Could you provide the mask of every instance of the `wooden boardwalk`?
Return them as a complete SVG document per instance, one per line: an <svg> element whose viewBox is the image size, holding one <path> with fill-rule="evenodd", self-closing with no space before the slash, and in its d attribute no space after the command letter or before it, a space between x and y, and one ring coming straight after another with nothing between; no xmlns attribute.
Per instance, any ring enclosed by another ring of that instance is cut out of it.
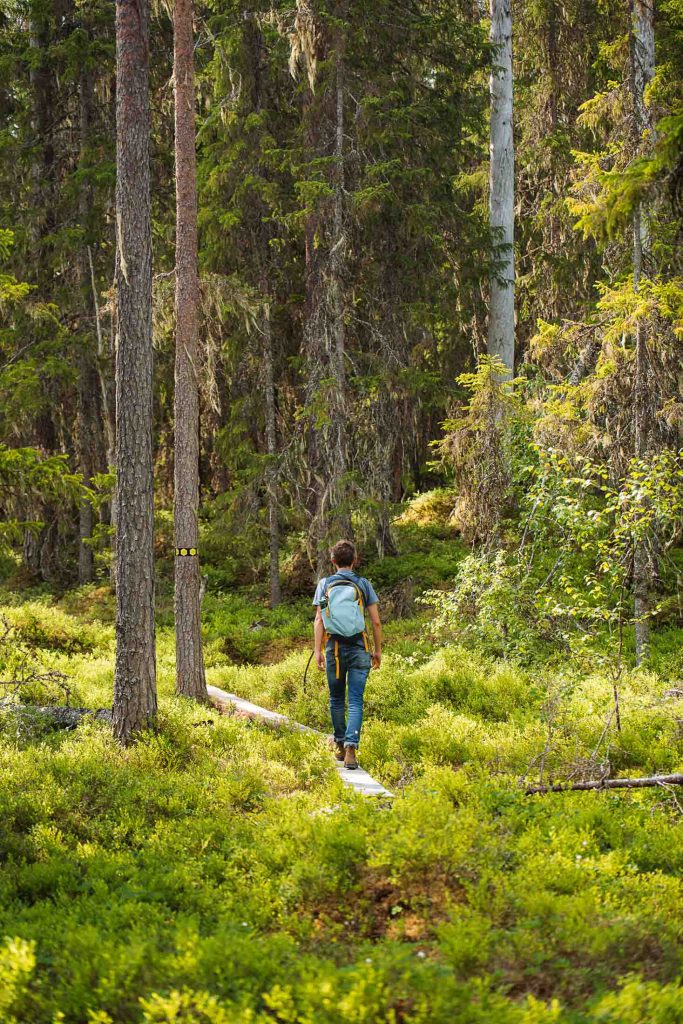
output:
<svg viewBox="0 0 683 1024"><path fill-rule="evenodd" d="M233 694L209 684L207 689L210 696L216 703L233 708L247 717L262 720L273 725L311 733L323 737L319 731L294 721L279 713L263 708ZM368 774L364 769L348 770L329 753L340 779L354 791L366 796L392 798L393 794Z"/></svg>

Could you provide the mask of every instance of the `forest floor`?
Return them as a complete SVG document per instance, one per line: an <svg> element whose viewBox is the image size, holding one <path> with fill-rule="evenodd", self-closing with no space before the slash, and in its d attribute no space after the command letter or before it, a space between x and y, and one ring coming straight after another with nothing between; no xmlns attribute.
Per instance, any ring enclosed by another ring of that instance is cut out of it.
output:
<svg viewBox="0 0 683 1024"><path fill-rule="evenodd" d="M666 789L525 796L524 783L589 773L608 756L612 776L680 771L683 764L679 629L655 637L656 672L627 669L620 678L621 732L609 725L614 689L606 667L552 652L525 666L434 635L430 614L419 606L386 624L386 661L369 681L360 761L396 795L391 806L357 796L342 784L322 739L190 704L173 696L173 627L168 585L161 583L158 622L160 729L129 749L118 748L105 724L89 721L73 732L48 732L27 713L0 717L0 1024L179 1022L186 1024L584 1024L675 1024L683 1021L682 793ZM303 683L311 633L311 602L301 597L271 612L250 588L221 590L214 580L203 606L208 682L326 733L327 701L323 676L312 667ZM67 683L71 704L105 708L111 701L114 651L113 600L102 584L60 595L6 587L0 591L0 613L12 630L0 648L0 675L52 673L50 680L25 684L23 699L47 703L50 688ZM367 568L381 594L409 575L417 589L446 584L463 549L451 536L405 534L402 557Z"/></svg>

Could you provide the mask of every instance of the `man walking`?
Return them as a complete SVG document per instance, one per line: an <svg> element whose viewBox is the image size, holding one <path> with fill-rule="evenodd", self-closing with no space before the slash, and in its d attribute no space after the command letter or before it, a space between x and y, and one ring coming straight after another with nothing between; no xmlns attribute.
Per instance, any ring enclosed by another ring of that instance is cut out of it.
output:
<svg viewBox="0 0 683 1024"><path fill-rule="evenodd" d="M317 608L314 627L316 664L320 670L326 669L330 698L330 711L334 733L335 756L348 769L358 768L356 753L359 743L362 723L364 691L370 667L379 668L381 664L382 634L377 595L370 581L356 573L357 553L353 543L342 539L329 551L334 571L332 575L320 579L312 603ZM370 652L365 621L366 610L369 615L373 631L374 651ZM345 714L345 700L348 688L348 721Z"/></svg>

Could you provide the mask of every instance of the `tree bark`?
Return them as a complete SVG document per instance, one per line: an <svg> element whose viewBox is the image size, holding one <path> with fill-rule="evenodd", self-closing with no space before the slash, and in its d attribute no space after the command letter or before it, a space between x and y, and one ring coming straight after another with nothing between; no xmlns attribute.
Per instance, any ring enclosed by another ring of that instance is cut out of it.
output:
<svg viewBox="0 0 683 1024"><path fill-rule="evenodd" d="M630 44L631 54L631 84L633 107L633 145L634 155L651 144L652 120L650 111L645 102L645 92L654 75L655 47L653 0L632 0ZM634 401L634 454L638 459L647 455L652 418L647 341L647 325L640 319L636 325L635 344ZM644 540L636 541L633 559L635 643L636 664L641 665L647 659L649 644L649 560ZM647 212L642 203L635 208L633 219L633 275L634 291L638 292L642 278L649 276L651 259L649 221Z"/></svg>
<svg viewBox="0 0 683 1024"><path fill-rule="evenodd" d="M199 393L198 376L200 295L199 291L196 171L193 0L174 0L174 87L175 109L176 219L176 291L175 295L176 339L175 352L174 521L176 550L175 573L176 689L177 694L208 702L202 650L200 595L201 576L198 554L184 555L177 552L198 551L199 467Z"/></svg>
<svg viewBox="0 0 683 1024"><path fill-rule="evenodd" d="M491 0L491 24L490 39L493 49L493 65L490 77L490 195L489 199L491 244L490 305L488 339L488 354L501 360L506 368L505 380L512 378L514 371L515 320L514 315L515 288L514 247L514 169L513 114L512 27L511 0Z"/></svg>
<svg viewBox="0 0 683 1024"><path fill-rule="evenodd" d="M152 396L153 351L152 346L152 266L149 146L150 124L148 66L148 0L116 0L117 88L117 179L116 183L118 340L116 364L116 388L117 480L116 653L113 714L113 734L124 743L154 723L157 711L154 610Z"/></svg>

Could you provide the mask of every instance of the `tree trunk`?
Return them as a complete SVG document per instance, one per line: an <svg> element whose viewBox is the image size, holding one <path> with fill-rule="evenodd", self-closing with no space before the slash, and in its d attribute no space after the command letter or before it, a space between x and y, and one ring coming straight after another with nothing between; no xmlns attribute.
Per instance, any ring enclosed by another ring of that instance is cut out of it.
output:
<svg viewBox="0 0 683 1024"><path fill-rule="evenodd" d="M644 138L646 146L651 146L651 139L644 137L652 132L652 117L645 101L645 91L654 74L655 48L654 23L654 7L651 0L632 0L630 45L631 53L631 83L633 107L633 145L634 155L642 150ZM635 341L634 406L634 455L641 459L647 454L652 417L647 344L647 325L641 320L637 322ZM641 540L635 543L633 568L634 588L635 650L637 665L641 665L647 658L649 643L649 585L650 567L645 543ZM643 204L639 204L633 214L633 279L635 292L639 290L641 279L649 275L651 254L650 243L649 218Z"/></svg>
<svg viewBox="0 0 683 1024"><path fill-rule="evenodd" d="M281 585L279 567L280 540L278 498L278 455L276 421L276 399L274 375L272 333L269 308L266 309L263 321L263 357L264 365L266 442L268 458L268 466L266 480L269 528L269 557L270 603L273 608L281 602ZM263 294L267 295L268 281L263 280Z"/></svg>
<svg viewBox="0 0 683 1024"><path fill-rule="evenodd" d="M117 283L119 275L118 239L114 256L114 279L112 287L112 307L109 337L109 353L111 362L114 368L114 446L113 457L109 465L116 471L116 465L118 446L116 437L117 423L117 393L116 370L118 355L118 340L119 336ZM111 529L110 552L111 556L110 569L110 584L112 591L116 593L117 569L117 551L118 547L117 538L117 488L114 487L110 512L110 525Z"/></svg>
<svg viewBox="0 0 683 1024"><path fill-rule="evenodd" d="M48 52L54 15L53 4L34 1L30 5L29 40L31 58L29 76L31 88L32 126L38 144L31 165L31 202L33 217L31 229L32 255L32 283L36 285L42 301L49 302L53 294L52 258L56 203L55 116L55 76ZM39 519L45 524L37 535L28 529L24 535L23 553L24 566L31 578L49 581L54 577L58 512L49 502L28 500L25 516L27 520ZM41 392L41 407L38 413L32 443L51 455L57 446L49 377L40 372Z"/></svg>
<svg viewBox="0 0 683 1024"><path fill-rule="evenodd" d="M252 231L252 243L256 256L256 279L262 302L261 331L261 351L263 363L265 430L265 442L268 462L265 477L266 496L269 528L269 583L271 607L276 607L281 602L281 584L279 566L280 540L279 507L279 456L276 420L277 412L275 373L275 358L271 314L273 284L271 239L272 234L268 220L269 210L263 199L254 203L251 212L255 222ZM248 60L251 107L256 114L262 114L266 87L263 65L265 55L264 38L257 18L253 15L245 23L245 44ZM266 165L259 162L256 172L260 178L270 181L271 175Z"/></svg>
<svg viewBox="0 0 683 1024"><path fill-rule="evenodd" d="M491 0L491 23L490 40L493 47L493 65L490 77L490 208L491 251L490 306L488 340L488 354L501 360L506 368L505 378L510 379L514 372L515 321L514 316L514 170L513 115L512 28L511 0Z"/></svg>
<svg viewBox="0 0 683 1024"><path fill-rule="evenodd" d="M116 193L117 241L117 279L116 283L118 340L116 366L117 495L116 646L113 716L113 734L124 743L155 722L157 706L155 650L153 533L154 521L152 428L152 269L149 146L150 124L148 68L148 0L116 0L117 81L117 170Z"/></svg>
<svg viewBox="0 0 683 1024"><path fill-rule="evenodd" d="M208 702L202 651L200 601L200 571L198 551L199 467L199 399L198 368L200 296L199 292L195 128L193 0L174 0L174 71L176 194L176 296L174 480L175 576L176 686L177 694Z"/></svg>
<svg viewBox="0 0 683 1024"><path fill-rule="evenodd" d="M306 228L306 295L304 340L307 362L306 404L310 409L307 455L310 459L312 499L309 545L319 572L327 569L327 548L334 535L351 536L348 477L350 465L348 434L348 412L346 400L345 319L344 281L347 253L345 232L344 77L343 34L338 30L333 44L325 46L321 58L333 51L334 57L333 73L320 96L310 97L307 143L311 160L325 153L324 138L333 133L332 198L323 200L309 216ZM321 423L321 405L327 414Z"/></svg>
<svg viewBox="0 0 683 1024"><path fill-rule="evenodd" d="M343 40L340 33L336 41L335 72L335 141L333 226L330 252L328 298L330 309L331 330L330 335L330 364L333 381L330 398L330 414L332 434L330 450L328 441L328 455L332 457L329 470L331 481L331 509L335 509L341 500L342 505L341 514L338 518L341 530L347 535L351 533L350 516L348 508L348 489L345 478L349 470L348 429L348 411L346 397L345 345L346 341L344 283L347 243L345 232L344 112L344 75Z"/></svg>
<svg viewBox="0 0 683 1024"><path fill-rule="evenodd" d="M114 402L111 393L111 358L106 351L103 337L96 279L91 247L88 245L87 252L90 277L90 282L97 343L97 358L96 365L103 421L103 426L106 448L106 463L108 467L113 466L115 461L115 427Z"/></svg>
<svg viewBox="0 0 683 1024"><path fill-rule="evenodd" d="M91 288L91 260L86 236L89 213L92 201L92 189L84 183L80 187L78 205L79 225L83 234L79 254L79 284L84 313L79 368L78 407L78 446L80 470L85 487L90 487L97 463L97 440L100 424L97 400L98 386L92 339L92 332L88 330L88 311ZM94 575L94 554L92 544L94 517L92 504L84 497L81 501L79 511L79 534L78 579L80 585L92 582ZM82 69L79 84L80 128L80 169L86 170L93 101L93 80L91 71Z"/></svg>

